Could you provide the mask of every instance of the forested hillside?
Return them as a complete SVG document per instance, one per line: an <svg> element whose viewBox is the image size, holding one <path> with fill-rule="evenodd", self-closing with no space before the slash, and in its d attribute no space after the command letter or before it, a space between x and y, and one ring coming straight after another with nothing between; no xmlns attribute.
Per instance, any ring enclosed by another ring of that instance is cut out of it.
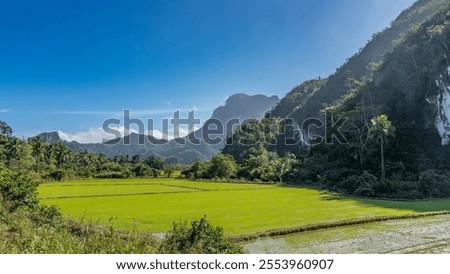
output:
<svg viewBox="0 0 450 274"><path fill-rule="evenodd" d="M356 195L403 198L450 197L450 151L449 147L450 117L449 82L450 64L448 59L450 42L450 10L448 1L419 1L400 15L391 28L379 34L360 52L353 57L333 75L324 80L318 79L306 82L295 89L281 100L272 115L254 125L242 127L235 135L232 143L224 149L224 153L233 155L234 159L244 167L255 155L274 154L271 159L291 157L293 152L297 160L285 174L284 180L301 183L308 183ZM302 128L301 120L309 117L321 117L326 112L328 117L317 130L307 132L308 124ZM298 143L292 145L286 144L283 127L287 124L297 133ZM245 144L249 136L265 136L265 144ZM268 124L278 123L278 133L268 137ZM337 138L333 126L336 121L346 121L338 126L343 138ZM414 24L428 16L438 10L430 19L420 24ZM383 47L371 55L376 44ZM294 123L279 118L294 117ZM380 54L386 52L382 60Z"/></svg>
<svg viewBox="0 0 450 274"><path fill-rule="evenodd" d="M409 31L432 17L441 7L445 7L449 2L448 0L420 0L404 11L391 23L391 27L373 35L366 45L351 57L332 75L324 79L318 79L306 82L295 88L285 96L272 112L272 116L281 118L292 117L299 123L310 117L319 117L321 109L328 105L332 104L343 95L351 91L353 80L361 81L365 78L370 77L377 65L382 61L385 54L391 52L395 45L399 44Z"/></svg>

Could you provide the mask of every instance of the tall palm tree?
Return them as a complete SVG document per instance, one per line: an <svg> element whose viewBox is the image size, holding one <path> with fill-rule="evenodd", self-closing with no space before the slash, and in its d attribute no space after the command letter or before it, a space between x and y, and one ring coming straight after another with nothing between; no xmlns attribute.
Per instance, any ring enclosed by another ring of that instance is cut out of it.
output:
<svg viewBox="0 0 450 274"><path fill-rule="evenodd" d="M55 152L54 151L54 146L52 145L48 145L47 149L44 152L44 160L47 165L52 165L54 162L54 156Z"/></svg>
<svg viewBox="0 0 450 274"><path fill-rule="evenodd" d="M37 171L39 174L40 170L40 167L41 161L44 156L44 153L46 149L46 145L44 141L40 138L39 137L35 138L31 138L29 142L32 148L32 156L35 158L36 162Z"/></svg>
<svg viewBox="0 0 450 274"><path fill-rule="evenodd" d="M63 144L61 143L59 143L55 145L55 149L54 151L55 155L55 159L57 163L57 167L60 168L69 160L70 156L70 152L68 148Z"/></svg>
<svg viewBox="0 0 450 274"><path fill-rule="evenodd" d="M86 151L81 151L83 152L79 152L76 156L77 157L76 161L76 164L80 166L89 167L91 164L91 158L89 157L89 153Z"/></svg>
<svg viewBox="0 0 450 274"><path fill-rule="evenodd" d="M384 154L384 146L388 141L389 136L395 136L395 128L389 120L387 115L382 114L378 116L371 119L372 126L369 130L369 134L368 137L375 142L380 145L381 157L381 178L384 182L386 175L385 171Z"/></svg>
<svg viewBox="0 0 450 274"><path fill-rule="evenodd" d="M14 158L15 159L19 158L20 152L20 148L21 144L19 139L17 138L9 138L4 146L5 150L6 159L7 159L9 166Z"/></svg>

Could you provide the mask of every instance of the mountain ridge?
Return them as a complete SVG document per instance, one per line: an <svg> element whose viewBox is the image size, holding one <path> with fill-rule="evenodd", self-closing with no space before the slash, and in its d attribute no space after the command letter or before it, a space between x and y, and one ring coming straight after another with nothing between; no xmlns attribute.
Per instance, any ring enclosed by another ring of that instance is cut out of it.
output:
<svg viewBox="0 0 450 274"><path fill-rule="evenodd" d="M313 117L322 117L320 111L327 105L331 105L352 89L351 84L348 80L352 78L359 81L371 76L374 70L373 66L378 65L383 59L385 54L391 52L394 48L394 44L399 43L415 25L423 23L429 19L448 3L448 0L419 0L401 13L391 24L391 26L380 32L373 35L371 40L355 54L349 58L342 66L337 69L335 73L323 79L308 80L296 87L283 97L272 112L273 117L288 118L293 118L300 124L307 119ZM310 91L309 96L303 96L299 93L304 90L304 85L309 83L315 85L314 91ZM293 106L288 103L293 100L297 100L297 103Z"/></svg>
<svg viewBox="0 0 450 274"><path fill-rule="evenodd" d="M103 143L94 143L86 144L73 141L67 141L62 139L57 131L41 133L37 136L49 143L54 143L61 142L71 149L77 151L86 151L94 153L99 153L111 157L122 155L138 155L142 157L155 156L160 156L166 158L176 158L179 163L188 164L192 163L195 159L207 160L216 154L224 146L223 142L212 146L203 142L197 145L189 142L189 135L181 138L164 141L153 136L134 133L122 137L118 139L109 140ZM232 94L225 102L224 105L217 107L213 112L212 116L207 120L216 119L226 124L227 120L233 118L237 118L241 120L252 118L258 119L263 118L265 113L271 109L279 100L278 96L268 96L260 94L254 95L249 95L242 93ZM201 128L190 134L200 138L202 137L203 125ZM225 140L225 135L222 135L222 139ZM179 144L184 141L186 144Z"/></svg>

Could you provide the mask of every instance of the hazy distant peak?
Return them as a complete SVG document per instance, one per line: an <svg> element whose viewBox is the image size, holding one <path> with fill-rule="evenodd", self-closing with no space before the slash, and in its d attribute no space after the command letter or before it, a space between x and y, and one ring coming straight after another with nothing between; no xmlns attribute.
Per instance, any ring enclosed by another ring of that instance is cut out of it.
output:
<svg viewBox="0 0 450 274"><path fill-rule="evenodd" d="M279 102L279 98L275 95L270 97L265 95L260 94L256 95L249 95L242 93L237 93L227 98L225 105L221 106L214 110L212 117L221 120L223 123L230 119L235 118L245 119L250 118L260 118L264 117L265 112L269 111L273 107Z"/></svg>
<svg viewBox="0 0 450 274"><path fill-rule="evenodd" d="M278 96L274 95L270 97L262 94L252 95L248 95L244 93L238 93L232 95L228 97L226 101L225 106L228 105L244 103L250 101L262 101L266 100L273 101L279 100Z"/></svg>
<svg viewBox="0 0 450 274"><path fill-rule="evenodd" d="M51 144L52 143L58 143L64 141L60 136L58 132L54 131L52 132L46 132L42 133L37 136L46 142Z"/></svg>

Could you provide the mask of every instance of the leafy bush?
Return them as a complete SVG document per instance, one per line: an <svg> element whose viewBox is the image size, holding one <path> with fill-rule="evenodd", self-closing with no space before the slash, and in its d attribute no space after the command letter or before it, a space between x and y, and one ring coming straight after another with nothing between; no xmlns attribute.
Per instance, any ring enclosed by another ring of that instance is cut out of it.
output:
<svg viewBox="0 0 450 274"><path fill-rule="evenodd" d="M76 172L76 176L78 177L87 178L91 178L94 174L94 172L88 167L84 168L79 168Z"/></svg>
<svg viewBox="0 0 450 274"><path fill-rule="evenodd" d="M307 181L313 181L313 182L317 180L321 174L327 170L328 170L329 164L328 158L325 156L312 156L314 157L309 157L303 160L303 164L299 172L300 178L301 179Z"/></svg>
<svg viewBox="0 0 450 274"><path fill-rule="evenodd" d="M376 176L366 171L364 171L362 175L354 175L347 178L343 181L341 185L342 189L348 193L360 196L374 196L374 188L378 183Z"/></svg>
<svg viewBox="0 0 450 274"><path fill-rule="evenodd" d="M223 229L220 227L212 227L207 221L205 216L198 221L193 221L189 227L187 220L173 224L172 230L168 232L165 239L162 243L159 249L159 253L180 254L239 254L244 252L243 248L225 237L223 233Z"/></svg>
<svg viewBox="0 0 450 274"><path fill-rule="evenodd" d="M134 175L138 177L150 177L153 173L152 168L151 168L147 165L143 163L139 163L141 164L137 164L133 169Z"/></svg>
<svg viewBox="0 0 450 274"><path fill-rule="evenodd" d="M354 192L355 195L362 196L374 196L374 188L378 183L376 176L373 175L366 171L364 171L362 176L358 176L360 177L359 184L355 191Z"/></svg>
<svg viewBox="0 0 450 274"><path fill-rule="evenodd" d="M14 211L20 207L35 208L38 206L37 191L38 182L34 181L23 175L0 167L0 195L2 204L4 209L10 212Z"/></svg>
<svg viewBox="0 0 450 274"><path fill-rule="evenodd" d="M420 174L419 181L419 191L426 197L431 197L435 198L448 197L450 196L450 178L444 175L439 174L436 170L431 169L425 171Z"/></svg>
<svg viewBox="0 0 450 274"><path fill-rule="evenodd" d="M57 181L61 181L67 179L74 178L75 174L74 174L73 170L67 169L58 169L53 171L48 174L47 178Z"/></svg>
<svg viewBox="0 0 450 274"><path fill-rule="evenodd" d="M35 210L30 212L29 215L30 220L34 223L38 225L53 225L60 224L63 222L63 218L61 213L57 207L53 206L40 206Z"/></svg>
<svg viewBox="0 0 450 274"><path fill-rule="evenodd" d="M238 170L238 166L234 159L231 155L219 153L211 159L208 171L207 173L211 178L228 179L236 177Z"/></svg>
<svg viewBox="0 0 450 274"><path fill-rule="evenodd" d="M119 179L124 178L128 178L132 175L131 174L127 169L127 171L121 172L104 172L100 173L95 176L97 178L117 178Z"/></svg>
<svg viewBox="0 0 450 274"><path fill-rule="evenodd" d="M174 172L175 171L175 167L172 165L166 165L166 167L164 169L164 175L168 178L170 178Z"/></svg>
<svg viewBox="0 0 450 274"><path fill-rule="evenodd" d="M340 189L347 193L352 194L353 194L358 187L360 183L360 176L356 175L353 175L343 180L340 184Z"/></svg>
<svg viewBox="0 0 450 274"><path fill-rule="evenodd" d="M207 173L210 165L209 162L195 161L191 166L189 169L183 171L182 175L186 176L187 178L194 179L203 178L207 178L209 177Z"/></svg>
<svg viewBox="0 0 450 274"><path fill-rule="evenodd" d="M398 181L389 181L387 182L391 184L392 191L391 192L386 194L386 197L391 198L417 199L422 198L423 198L423 194L420 193L418 189L419 189L417 181L402 181L396 180Z"/></svg>
<svg viewBox="0 0 450 274"><path fill-rule="evenodd" d="M342 167L343 168L334 169L330 169L323 172L322 175L319 175L321 180L322 181L327 184L332 185L340 181L344 178L348 178L350 176L355 175L356 171L348 168Z"/></svg>

